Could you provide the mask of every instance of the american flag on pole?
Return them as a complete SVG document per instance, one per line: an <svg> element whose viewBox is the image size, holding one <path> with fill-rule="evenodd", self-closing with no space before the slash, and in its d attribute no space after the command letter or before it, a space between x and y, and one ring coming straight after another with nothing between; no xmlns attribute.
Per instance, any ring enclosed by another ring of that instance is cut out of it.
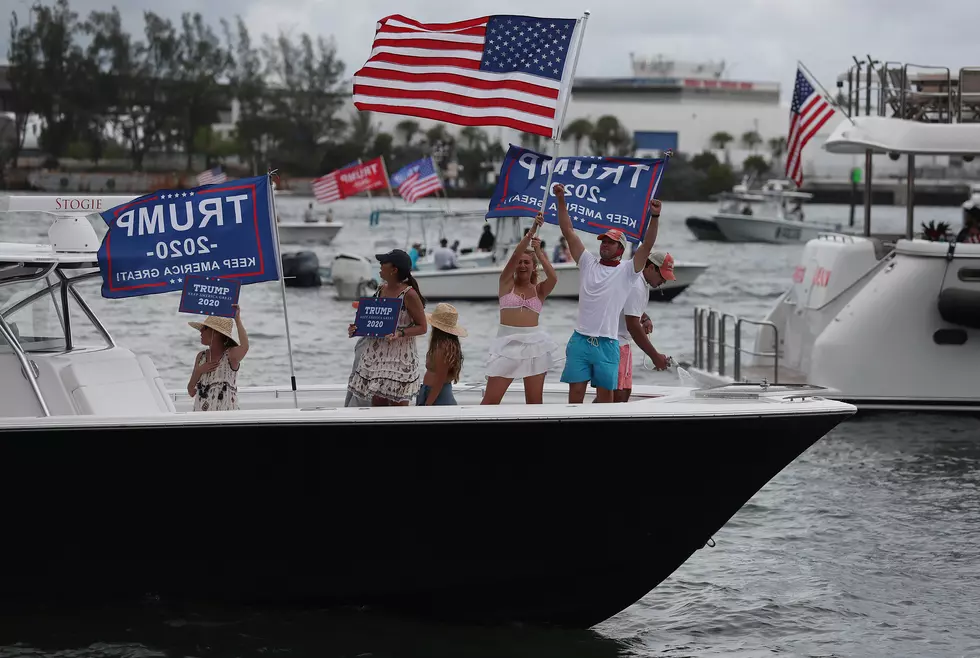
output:
<svg viewBox="0 0 980 658"><path fill-rule="evenodd" d="M337 182L336 177L339 172L352 166L360 164L360 160L355 160L345 165L339 169L313 180L311 186L313 192L316 199L319 203L328 203L340 200L344 198L339 189Z"/></svg>
<svg viewBox="0 0 980 658"><path fill-rule="evenodd" d="M207 185L223 183L227 181L227 176L220 166L205 171L198 174L196 178L198 185Z"/></svg>
<svg viewBox="0 0 980 658"><path fill-rule="evenodd" d="M802 152L807 143L832 116L835 110L823 95L816 91L798 66L791 108L789 136L787 142L786 175L792 179L799 188L802 184Z"/></svg>
<svg viewBox="0 0 980 658"><path fill-rule="evenodd" d="M545 18L511 15L495 15L448 23L422 23L401 15L391 15L379 20L369 59L353 77L353 101L358 110L413 116L467 126L501 126L551 138L560 127L560 103L573 75L574 57L569 57L578 36L578 19Z"/></svg>
<svg viewBox="0 0 980 658"><path fill-rule="evenodd" d="M403 167L390 177L391 183L396 186L399 193L407 202L413 203L418 199L444 188L431 156L429 156Z"/></svg>

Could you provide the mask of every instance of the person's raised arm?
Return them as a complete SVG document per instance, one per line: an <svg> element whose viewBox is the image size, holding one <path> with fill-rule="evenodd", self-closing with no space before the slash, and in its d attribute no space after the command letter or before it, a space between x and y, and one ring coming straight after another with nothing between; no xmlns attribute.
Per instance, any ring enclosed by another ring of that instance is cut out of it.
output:
<svg viewBox="0 0 980 658"><path fill-rule="evenodd" d="M563 185L559 184L555 184L552 188L552 192L557 201L558 221L561 232L566 241L571 255L575 262L578 263L581 255L586 249L579 238L576 234L567 211L567 207L565 199L565 191Z"/></svg>
<svg viewBox="0 0 980 658"><path fill-rule="evenodd" d="M644 239L634 254L633 259L634 271L637 273L641 272L645 266L656 240L658 231L660 214L662 205L660 201L656 199L652 199L650 209L650 219Z"/></svg>
<svg viewBox="0 0 980 658"><path fill-rule="evenodd" d="M531 229L523 236L521 240L514 248L508 260L499 277L500 294L503 294L510 289L519 259L526 250L538 228L543 224L543 215L539 212L535 218Z"/></svg>
<svg viewBox="0 0 980 658"><path fill-rule="evenodd" d="M240 308L238 304L235 304L235 320L237 328L239 340L239 345L228 349L227 351L229 359L229 363L233 370L237 370L241 361L245 356L249 349L249 343L247 333L240 317Z"/></svg>
<svg viewBox="0 0 980 658"><path fill-rule="evenodd" d="M532 242L536 257L540 262L547 278L543 281L538 283L536 287L538 297L543 301L553 290L557 283L557 275L552 265L544 251L541 247L540 239L535 238Z"/></svg>

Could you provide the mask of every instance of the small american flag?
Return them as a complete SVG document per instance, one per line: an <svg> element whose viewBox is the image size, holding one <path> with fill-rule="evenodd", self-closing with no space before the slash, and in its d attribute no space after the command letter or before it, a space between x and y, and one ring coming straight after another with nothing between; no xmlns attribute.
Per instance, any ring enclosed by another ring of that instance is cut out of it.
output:
<svg viewBox="0 0 980 658"><path fill-rule="evenodd" d="M501 126L551 138L558 128L559 98L563 83L571 77L571 65L566 66L577 34L577 19L545 18L511 15L495 15L449 23L424 24L401 15L391 15L382 19L378 24L369 59L353 77L353 101L359 110L412 116L467 126Z"/></svg>
<svg viewBox="0 0 980 658"><path fill-rule="evenodd" d="M817 92L804 75L802 70L798 67L791 109L785 173L800 187L803 181L802 168L802 152L807 143L834 114L834 108L821 94Z"/></svg>
<svg viewBox="0 0 980 658"><path fill-rule="evenodd" d="M340 200L343 198L338 187L336 177L339 172L350 167L360 164L360 160L355 160L345 165L339 169L329 173L314 180L311 184L312 190L316 199L320 203L328 203Z"/></svg>
<svg viewBox="0 0 980 658"><path fill-rule="evenodd" d="M221 167L216 167L209 170L199 173L196 178L199 185L210 185L223 183L227 181L227 175L223 172Z"/></svg>
<svg viewBox="0 0 980 658"><path fill-rule="evenodd" d="M392 176L392 182L398 181L397 188L400 195L409 203L413 203L418 199L444 188L431 157L429 156L408 165Z"/></svg>

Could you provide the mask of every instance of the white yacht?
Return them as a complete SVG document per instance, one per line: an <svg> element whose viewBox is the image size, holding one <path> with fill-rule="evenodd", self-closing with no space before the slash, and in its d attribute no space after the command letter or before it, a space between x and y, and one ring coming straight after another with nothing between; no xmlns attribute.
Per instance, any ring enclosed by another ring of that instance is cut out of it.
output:
<svg viewBox="0 0 980 658"><path fill-rule="evenodd" d="M78 286L98 277L98 238L86 217L59 217L51 227L49 244L0 243L0 445L4 468L0 494L7 503L4 522L17 533L4 549L9 565L0 584L0 605L53 609L60 605L137 604L149 596L162 600L393 610L445 619L587 628L617 614L658 585L706 543L754 494L803 452L856 411L854 406L824 398L819 387L752 383L705 389L668 385L635 386L629 404L568 404L564 385L548 384L543 405L527 406L516 383L500 406L480 406L484 382L465 382L453 388L460 406L345 408L344 372L337 383L240 388L238 411L192 412L186 391L169 387L154 366L153 344L121 345L87 304Z"/></svg>
<svg viewBox="0 0 980 658"><path fill-rule="evenodd" d="M887 153L905 155L908 161L907 220L905 238L890 242L870 236L870 206L866 206L864 235L822 234L806 244L787 290L763 320L740 318L717 309L701 308L695 312L695 359L691 374L707 385L767 377L769 381L782 383L805 381L826 387L832 396L868 410L900 409L945 412L979 411L980 399L976 367L980 360L980 244L956 243L955 233L934 241L916 236L913 200L916 155L980 156L980 123L929 123L893 117L865 116L842 120L823 147L830 152L844 154ZM758 327L752 348L742 348L742 326Z"/></svg>
<svg viewBox="0 0 980 658"><path fill-rule="evenodd" d="M792 181L771 178L758 189L751 190L744 181L730 192L719 195L719 207L710 217L693 216L686 218L686 224L697 239L733 242L757 242L777 244L802 244L824 232L849 232L842 224L812 221L805 218L804 204L812 198L812 194L795 190Z"/></svg>

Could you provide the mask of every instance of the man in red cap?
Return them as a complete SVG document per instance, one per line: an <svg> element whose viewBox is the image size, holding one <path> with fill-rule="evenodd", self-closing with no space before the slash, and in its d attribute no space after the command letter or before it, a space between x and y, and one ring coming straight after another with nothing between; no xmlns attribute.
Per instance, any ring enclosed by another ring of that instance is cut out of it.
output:
<svg viewBox="0 0 980 658"><path fill-rule="evenodd" d="M634 340L639 348L652 359L654 366L657 370L665 370L668 366L668 358L657 351L650 341L647 335L653 329L651 324L649 332L644 322L649 320L644 311L649 300L648 285L655 289L668 280L675 280L672 256L668 253L658 251L650 254L642 273L642 278L634 281L620 318L619 329L619 339L620 359L617 388L614 392L614 402L628 402L632 387L632 367L633 361L630 339Z"/></svg>
<svg viewBox="0 0 980 658"><path fill-rule="evenodd" d="M619 339L619 321L634 282L643 281L643 272L657 237L661 204L658 200L651 200L649 225L643 240L635 252L630 262L620 262L627 248L627 238L620 229L610 229L596 238L601 241L598 258L587 250L575 232L568 214L563 185L557 184L552 188L557 204L559 226L573 258L579 266L579 304L577 325L566 347L566 360L560 381L569 383L569 404L583 403L589 381L597 389L596 402L611 403L618 384L620 356Z"/></svg>

